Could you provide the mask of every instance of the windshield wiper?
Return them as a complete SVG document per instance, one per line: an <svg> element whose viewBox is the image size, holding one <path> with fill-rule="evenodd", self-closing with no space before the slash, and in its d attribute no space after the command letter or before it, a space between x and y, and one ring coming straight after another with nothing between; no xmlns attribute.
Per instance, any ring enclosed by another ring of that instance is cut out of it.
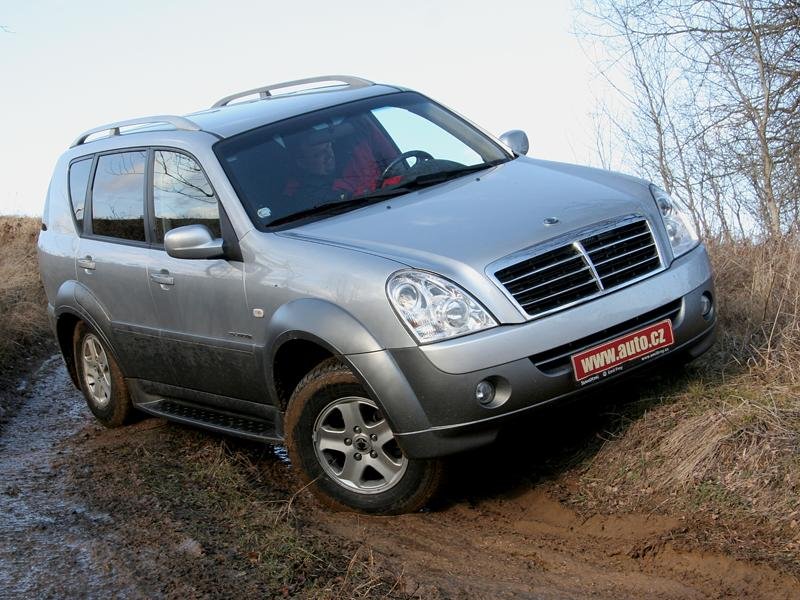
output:
<svg viewBox="0 0 800 600"><path fill-rule="evenodd" d="M507 161L507 158L480 164L419 175L405 182L401 185L382 189L353 198L320 204L276 219L265 225L271 227L302 219L309 216L326 214L330 215L337 214L404 194L419 189L447 181L469 173L486 169Z"/></svg>
<svg viewBox="0 0 800 600"><path fill-rule="evenodd" d="M375 199L372 195L367 196L361 196L354 198L324 203L275 219L265 225L271 227L302 219L309 216L325 214L329 215L336 214L343 212L381 200L382 198Z"/></svg>
<svg viewBox="0 0 800 600"><path fill-rule="evenodd" d="M393 197L457 178L466 174L487 169L507 161L507 159L487 162L475 165L453 169L444 170L431 173L421 174L403 182L401 185L381 189L359 197L356 199L384 199Z"/></svg>

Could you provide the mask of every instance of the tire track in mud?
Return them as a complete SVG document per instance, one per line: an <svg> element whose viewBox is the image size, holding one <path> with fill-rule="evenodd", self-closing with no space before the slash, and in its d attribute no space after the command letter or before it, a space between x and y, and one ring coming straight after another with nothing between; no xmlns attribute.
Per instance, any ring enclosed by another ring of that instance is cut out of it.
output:
<svg viewBox="0 0 800 600"><path fill-rule="evenodd" d="M482 500L471 506L463 501L439 512L389 517L372 517L350 514L328 514L323 517L327 528L336 535L366 543L393 562L403 563L406 573L419 582L437 586L447 598L675 598L756 598L793 599L800 597L800 582L767 566L752 564L719 554L682 550L677 538L686 531L686 523L676 518L647 514L599 515L583 518L534 486L529 487Z"/></svg>

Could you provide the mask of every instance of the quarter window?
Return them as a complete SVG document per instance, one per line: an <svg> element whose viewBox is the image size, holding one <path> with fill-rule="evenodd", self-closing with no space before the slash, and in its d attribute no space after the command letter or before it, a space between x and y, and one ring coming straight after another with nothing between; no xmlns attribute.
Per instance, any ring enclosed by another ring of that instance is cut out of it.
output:
<svg viewBox="0 0 800 600"><path fill-rule="evenodd" d="M182 153L156 150L154 158L153 198L154 206L156 241L162 242L167 231L184 225L199 224L207 226L215 237L221 237L220 219L217 199L210 184L198 163L192 158Z"/></svg>
<svg viewBox="0 0 800 600"><path fill-rule="evenodd" d="M146 160L147 153L143 151L135 151L99 156L92 192L92 233L99 235L137 241L145 241L144 216L144 188Z"/></svg>
<svg viewBox="0 0 800 600"><path fill-rule="evenodd" d="M69 170L69 189L72 206L79 230L81 230L84 216L84 207L86 194L92 162L90 158L71 163Z"/></svg>

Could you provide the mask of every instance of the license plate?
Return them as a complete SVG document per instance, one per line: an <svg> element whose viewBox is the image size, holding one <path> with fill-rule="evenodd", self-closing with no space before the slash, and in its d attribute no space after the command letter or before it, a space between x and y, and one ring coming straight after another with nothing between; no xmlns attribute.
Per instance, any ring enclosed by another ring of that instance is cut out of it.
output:
<svg viewBox="0 0 800 600"><path fill-rule="evenodd" d="M576 381L583 385L619 372L631 361L641 362L667 352L669 347L674 343L671 321L667 319L637 331L625 335L574 355L571 358Z"/></svg>

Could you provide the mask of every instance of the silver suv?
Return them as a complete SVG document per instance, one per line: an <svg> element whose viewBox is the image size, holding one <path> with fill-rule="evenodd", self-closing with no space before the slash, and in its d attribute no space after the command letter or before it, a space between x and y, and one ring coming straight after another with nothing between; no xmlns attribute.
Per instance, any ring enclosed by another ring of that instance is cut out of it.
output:
<svg viewBox="0 0 800 600"><path fill-rule="evenodd" d="M450 110L413 91L342 75L272 85L223 98L208 110L185 116L158 116L104 125L80 135L56 165L45 207L38 251L51 322L70 373L100 423L119 427L141 412L261 441L286 445L293 465L323 501L335 507L382 513L418 510L433 494L442 476L442 456L492 443L503 424L549 403L563 401L646 367L665 367L668 358L688 361L711 347L716 319L712 275L707 255L691 225L665 192L641 179L590 168L526 158L528 141L520 130L496 139Z"/></svg>

